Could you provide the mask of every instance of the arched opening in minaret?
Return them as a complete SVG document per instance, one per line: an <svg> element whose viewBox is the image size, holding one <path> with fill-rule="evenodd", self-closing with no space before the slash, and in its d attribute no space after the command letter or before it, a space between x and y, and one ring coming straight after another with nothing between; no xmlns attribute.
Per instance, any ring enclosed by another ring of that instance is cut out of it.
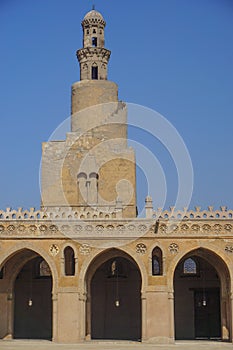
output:
<svg viewBox="0 0 233 350"><path fill-rule="evenodd" d="M92 47L97 47L97 37L92 37Z"/></svg>
<svg viewBox="0 0 233 350"><path fill-rule="evenodd" d="M0 337L10 339L10 338L19 339L41 339L52 340L52 275L50 267L44 258L35 252L29 249L23 249L10 256L3 265L3 277L0 281L1 294L0 305L1 312L0 325Z"/></svg>
<svg viewBox="0 0 233 350"><path fill-rule="evenodd" d="M92 80L98 80L98 66L92 66Z"/></svg>
<svg viewBox="0 0 233 350"><path fill-rule="evenodd" d="M114 249L105 256L104 252L97 260L92 263L89 269L88 284L88 294L87 317L90 323L88 327L90 332L91 339L127 340L141 341L141 275L138 267L134 260L126 254L121 254L121 251Z"/></svg>
<svg viewBox="0 0 233 350"><path fill-rule="evenodd" d="M191 252L182 258L175 270L174 279L175 305L175 338L178 339L229 340L231 331L230 322L230 316L229 312L230 308L229 293L229 272L224 262L216 254L205 249L198 249Z"/></svg>

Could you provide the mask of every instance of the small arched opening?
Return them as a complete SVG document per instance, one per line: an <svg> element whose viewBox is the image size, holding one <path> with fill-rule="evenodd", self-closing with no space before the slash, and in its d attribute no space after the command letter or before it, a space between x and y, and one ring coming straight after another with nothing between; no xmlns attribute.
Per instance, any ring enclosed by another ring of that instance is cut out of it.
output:
<svg viewBox="0 0 233 350"><path fill-rule="evenodd" d="M92 80L98 80L98 66L96 64L92 64L94 65L91 67L91 74Z"/></svg>
<svg viewBox="0 0 233 350"><path fill-rule="evenodd" d="M73 248L69 246L67 246L64 250L64 261L65 275L68 276L74 276L75 274L75 256Z"/></svg>
<svg viewBox="0 0 233 350"><path fill-rule="evenodd" d="M152 252L152 275L155 276L163 275L163 258L162 251L159 247L155 247Z"/></svg>

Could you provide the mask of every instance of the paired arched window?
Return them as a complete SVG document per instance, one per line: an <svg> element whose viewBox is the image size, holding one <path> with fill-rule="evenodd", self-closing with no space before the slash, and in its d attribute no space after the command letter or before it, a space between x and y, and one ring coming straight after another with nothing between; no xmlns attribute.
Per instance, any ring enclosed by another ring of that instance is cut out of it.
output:
<svg viewBox="0 0 233 350"><path fill-rule="evenodd" d="M163 275L163 261L162 252L160 248L159 247L155 247L152 253L152 275L157 276L159 275Z"/></svg>
<svg viewBox="0 0 233 350"><path fill-rule="evenodd" d="M81 201L81 200L85 203L92 204L96 204L98 201L98 181L99 177L97 173L93 172L92 171L89 175L83 172L82 172L77 175L78 180L79 196L79 201Z"/></svg>
<svg viewBox="0 0 233 350"><path fill-rule="evenodd" d="M72 248L69 246L64 249L64 261L65 275L68 276L74 276L75 274L75 256L73 248Z"/></svg>

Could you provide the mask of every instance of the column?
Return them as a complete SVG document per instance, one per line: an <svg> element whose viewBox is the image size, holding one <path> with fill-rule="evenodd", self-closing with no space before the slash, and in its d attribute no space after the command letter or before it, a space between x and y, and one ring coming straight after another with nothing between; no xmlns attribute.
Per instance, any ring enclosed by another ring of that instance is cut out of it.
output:
<svg viewBox="0 0 233 350"><path fill-rule="evenodd" d="M143 292L141 294L141 299L142 315L142 341L145 341L147 338L147 305L146 294L147 293Z"/></svg>
<svg viewBox="0 0 233 350"><path fill-rule="evenodd" d="M52 318L53 320L53 328L52 341L56 342L57 340L57 321L58 315L57 308L58 300L57 293L53 293L52 296L53 312Z"/></svg>

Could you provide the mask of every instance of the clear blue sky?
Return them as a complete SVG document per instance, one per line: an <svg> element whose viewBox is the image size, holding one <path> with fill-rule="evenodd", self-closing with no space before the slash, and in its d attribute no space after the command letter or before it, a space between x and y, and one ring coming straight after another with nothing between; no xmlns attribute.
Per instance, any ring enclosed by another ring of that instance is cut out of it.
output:
<svg viewBox="0 0 233 350"><path fill-rule="evenodd" d="M199 205L205 208L209 205L217 207L224 205L233 208L233 51L233 2L229 0L101 0L95 0L96 9L100 11L107 22L106 33L106 47L112 51L109 73L109 79L118 83L120 99L150 107L165 116L177 129L183 138L191 155L194 171L194 190L191 206ZM79 79L79 69L75 53L82 44L81 21L86 12L90 10L93 2L88 0L0 0L0 23L1 51L0 60L1 172L0 208L11 207L39 207L40 202L39 183L39 170L42 142L47 140L53 131L70 114L70 92L71 84ZM169 167L166 169L166 160L160 160L170 184L167 189L173 191ZM143 201L144 189L139 190L139 201ZM168 196L167 206L172 205L172 196Z"/></svg>

